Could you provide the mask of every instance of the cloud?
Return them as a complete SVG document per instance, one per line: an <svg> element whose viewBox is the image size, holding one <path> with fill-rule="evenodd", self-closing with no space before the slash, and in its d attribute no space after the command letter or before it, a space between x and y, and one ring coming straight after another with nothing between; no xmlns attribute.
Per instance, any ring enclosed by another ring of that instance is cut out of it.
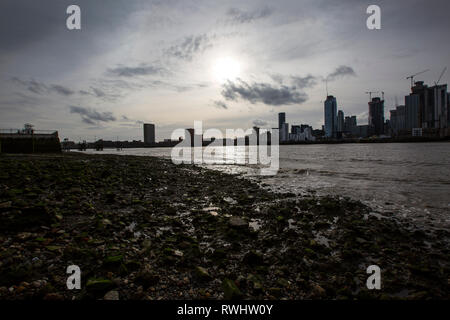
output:
<svg viewBox="0 0 450 320"><path fill-rule="evenodd" d="M31 92L41 95L51 93L56 93L60 95L67 96L74 94L74 91L68 88L61 85L57 85L53 84L51 85L47 85L43 82L39 82L33 79L29 80L22 80L16 77L12 77L12 81L24 87Z"/></svg>
<svg viewBox="0 0 450 320"><path fill-rule="evenodd" d="M260 119L256 119L253 121L253 125L255 126L262 127L260 126L265 126L269 123L268 122Z"/></svg>
<svg viewBox="0 0 450 320"><path fill-rule="evenodd" d="M183 39L181 43L171 46L164 52L168 55L180 59L190 61L196 54L201 53L208 49L212 47L211 38L205 34L194 36L188 36Z"/></svg>
<svg viewBox="0 0 450 320"><path fill-rule="evenodd" d="M101 89L97 87L92 86L88 89L84 90L79 90L78 93L83 96L92 96L92 97L101 99L105 101L114 101L121 97L120 89L112 87L110 88L106 87L105 89Z"/></svg>
<svg viewBox="0 0 450 320"><path fill-rule="evenodd" d="M334 72L330 73L327 77L328 81L333 81L339 78L345 77L348 76L356 76L356 74L353 68L348 66L342 65L338 67L337 67Z"/></svg>
<svg viewBox="0 0 450 320"><path fill-rule="evenodd" d="M287 76L280 74L270 74L271 79L277 83L281 85L285 83L289 83L290 85L299 89L311 88L315 86L317 84L317 80L321 77L319 77L309 74L305 76Z"/></svg>
<svg viewBox="0 0 450 320"><path fill-rule="evenodd" d="M229 81L223 85L222 95L226 100L237 101L240 99L248 101L253 104L259 102L261 102L267 105L277 106L293 104L300 104L306 102L308 98L305 92L297 91L297 87L289 87L284 85L280 85L276 87L270 84L264 83L255 83L249 84L238 78L236 82Z"/></svg>
<svg viewBox="0 0 450 320"><path fill-rule="evenodd" d="M228 109L228 106L222 101L214 101L214 106L218 107L216 108Z"/></svg>
<svg viewBox="0 0 450 320"><path fill-rule="evenodd" d="M64 87L60 85L51 85L50 90L55 92L61 95L69 96L70 95L74 94L74 90L73 92L71 89Z"/></svg>
<svg viewBox="0 0 450 320"><path fill-rule="evenodd" d="M70 106L69 108L71 113L75 113L80 115L82 119L82 121L88 124L95 125L99 123L100 122L107 122L116 121L116 119L111 112L99 112L95 110L90 108L86 108L78 106Z"/></svg>
<svg viewBox="0 0 450 320"><path fill-rule="evenodd" d="M268 7L264 7L264 8L258 10L252 11L245 11L235 8L230 8L227 12L227 16L229 17L229 21L235 23L250 23L256 20L264 18L269 16L273 13L272 9Z"/></svg>
<svg viewBox="0 0 450 320"><path fill-rule="evenodd" d="M119 66L115 68L111 69L108 69L107 74L109 75L123 77L124 77L146 76L151 75L160 74L165 71L160 67L143 64L142 65L135 67L123 66Z"/></svg>
<svg viewBox="0 0 450 320"><path fill-rule="evenodd" d="M92 88L91 86L90 91L85 90L81 90L78 92L82 95L89 95L94 96L100 98L102 98L106 96L106 93L100 89L93 87Z"/></svg>
<svg viewBox="0 0 450 320"><path fill-rule="evenodd" d="M106 95L106 93L100 89L93 87L91 87L92 90L95 95L96 96L100 98L105 97Z"/></svg>
<svg viewBox="0 0 450 320"><path fill-rule="evenodd" d="M20 85L21 85L31 92L38 94L42 94L48 91L48 89L45 85L45 84L38 82L33 79L26 81L28 80L22 80L16 77L12 77L12 81Z"/></svg>
<svg viewBox="0 0 450 320"><path fill-rule="evenodd" d="M138 120L132 119L125 115L122 115L119 121L122 123L118 124L123 127L137 128L141 126L144 122L142 120Z"/></svg>
<svg viewBox="0 0 450 320"><path fill-rule="evenodd" d="M296 87L301 89L306 88L311 88L315 86L316 84L317 77L314 76L310 74L304 77L296 76L291 76L291 80L292 82Z"/></svg>

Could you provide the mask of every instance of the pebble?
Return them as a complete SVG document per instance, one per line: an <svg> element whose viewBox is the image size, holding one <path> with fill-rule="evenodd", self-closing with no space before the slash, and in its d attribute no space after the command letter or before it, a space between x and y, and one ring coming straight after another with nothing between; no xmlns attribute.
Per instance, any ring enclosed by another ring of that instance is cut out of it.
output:
<svg viewBox="0 0 450 320"><path fill-rule="evenodd" d="M104 296L104 300L119 300L119 292L114 290L107 292Z"/></svg>

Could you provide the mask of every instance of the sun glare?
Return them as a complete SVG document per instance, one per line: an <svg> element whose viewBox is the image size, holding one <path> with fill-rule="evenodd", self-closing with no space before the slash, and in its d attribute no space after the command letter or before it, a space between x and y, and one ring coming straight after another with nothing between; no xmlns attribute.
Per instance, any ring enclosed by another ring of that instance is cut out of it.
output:
<svg viewBox="0 0 450 320"><path fill-rule="evenodd" d="M225 82L227 80L232 80L240 76L241 67L239 62L235 59L231 57L224 57L218 59L214 61L213 68L213 75L217 81L221 82Z"/></svg>

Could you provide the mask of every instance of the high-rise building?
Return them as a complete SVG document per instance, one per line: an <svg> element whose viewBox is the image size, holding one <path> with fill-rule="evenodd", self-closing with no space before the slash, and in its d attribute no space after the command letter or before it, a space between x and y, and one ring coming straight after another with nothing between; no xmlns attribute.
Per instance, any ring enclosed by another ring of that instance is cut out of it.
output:
<svg viewBox="0 0 450 320"><path fill-rule="evenodd" d="M418 95L418 116L419 120L418 127L423 128L428 128L430 123L431 123L428 115L430 114L428 104L429 100L428 96L429 92L428 87L423 81L417 81L411 89L413 95Z"/></svg>
<svg viewBox="0 0 450 320"><path fill-rule="evenodd" d="M344 120L344 132L348 133L352 133L353 135L353 132L355 129L357 125L357 123L356 116L346 116Z"/></svg>
<svg viewBox="0 0 450 320"><path fill-rule="evenodd" d="M341 110L338 111L337 120L337 132L342 133L344 130L344 112Z"/></svg>
<svg viewBox="0 0 450 320"><path fill-rule="evenodd" d="M286 122L286 116L285 112L282 112L278 114L278 129L281 130L282 126L282 124Z"/></svg>
<svg viewBox="0 0 450 320"><path fill-rule="evenodd" d="M368 121L370 134L378 135L382 135L384 132L384 123L385 125L384 116L384 100L382 100L378 97L374 97L368 104L369 106L369 116Z"/></svg>
<svg viewBox="0 0 450 320"><path fill-rule="evenodd" d="M147 123L143 125L144 135L144 143L147 144L155 144L155 126L156 125Z"/></svg>
<svg viewBox="0 0 450 320"><path fill-rule="evenodd" d="M410 94L409 96L405 96L405 129L410 130L421 127L420 112L420 96L417 94Z"/></svg>
<svg viewBox="0 0 450 320"><path fill-rule="evenodd" d="M289 124L287 123L282 123L281 127L279 131L279 133L280 141L285 142L283 141L288 141L289 137Z"/></svg>
<svg viewBox="0 0 450 320"><path fill-rule="evenodd" d="M292 125L291 128L291 133L294 134L298 134L302 133L302 129L301 126L297 125Z"/></svg>
<svg viewBox="0 0 450 320"><path fill-rule="evenodd" d="M391 135L395 135L394 136L398 134L397 117L397 110L390 110L390 123Z"/></svg>
<svg viewBox="0 0 450 320"><path fill-rule="evenodd" d="M404 105L400 105L396 107L397 122L396 125L398 130L402 130L406 129L406 108Z"/></svg>
<svg viewBox="0 0 450 320"><path fill-rule="evenodd" d="M449 127L448 102L447 84L436 85L429 87L422 81L417 81L411 89L413 91L409 96L405 97L406 113L406 126L408 129L417 128L422 128L426 129L429 128L440 129ZM415 114L413 119L410 118L412 112L416 112L416 108L417 110L418 123L414 126L411 127L411 120L415 122Z"/></svg>
<svg viewBox="0 0 450 320"><path fill-rule="evenodd" d="M336 99L335 97L330 95L331 96L327 96L327 98L324 103L324 117L325 137L331 138L336 137L336 132L337 108L337 104Z"/></svg>
<svg viewBox="0 0 450 320"><path fill-rule="evenodd" d="M447 84L440 85L436 85L429 88L429 105L430 103L429 109L430 113L429 115L430 123L432 128L442 129L448 127L447 121L448 115L447 104L448 106L447 97L448 99L447 92Z"/></svg>
<svg viewBox="0 0 450 320"><path fill-rule="evenodd" d="M406 129L406 107L401 105L397 106L395 110L390 110L390 115L389 128L391 132L392 135L398 135L401 131Z"/></svg>

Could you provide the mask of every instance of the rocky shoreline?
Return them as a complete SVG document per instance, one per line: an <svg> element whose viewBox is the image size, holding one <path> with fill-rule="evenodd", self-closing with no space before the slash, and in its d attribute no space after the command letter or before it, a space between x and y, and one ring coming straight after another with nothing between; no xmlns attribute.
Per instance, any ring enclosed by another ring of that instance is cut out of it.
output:
<svg viewBox="0 0 450 320"><path fill-rule="evenodd" d="M94 299L124 300L132 299L448 299L450 293L449 230L440 230L435 233L410 229L398 219L381 219L370 214L370 208L348 198L306 197L271 192L246 179L194 166L176 166L166 159L144 157L66 153L58 155L0 155L0 300L26 299L65 300ZM366 267L374 264L381 267L382 290L368 290ZM70 265L78 265L81 270L81 290L68 290L66 268Z"/></svg>

